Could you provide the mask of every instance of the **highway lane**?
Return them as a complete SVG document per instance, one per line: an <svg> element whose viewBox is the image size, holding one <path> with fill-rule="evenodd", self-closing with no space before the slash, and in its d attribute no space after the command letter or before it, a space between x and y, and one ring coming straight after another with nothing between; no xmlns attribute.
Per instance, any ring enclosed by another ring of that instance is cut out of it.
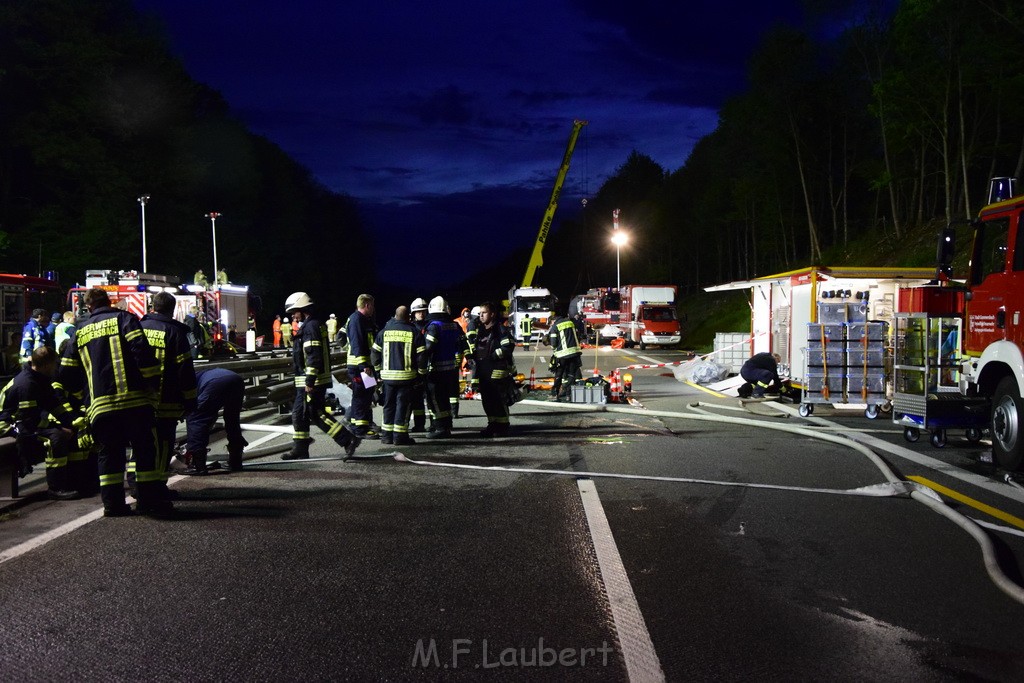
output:
<svg viewBox="0 0 1024 683"><path fill-rule="evenodd" d="M751 425L618 413L586 412L526 401L513 408L514 437L489 442L473 434L484 425L479 402L464 402L455 439L400 450L422 462L578 472L576 476L419 466L382 459L343 464L337 460L290 463L250 461L246 473L181 479L180 520L97 520L0 565L0 671L43 680L74 674L80 680L150 677L167 679L342 680L481 677L622 680L652 652L666 679L816 678L941 680L968 675L1010 681L1024 666L1018 638L1024 607L1011 601L985 576L977 547L966 534L923 506L902 498L866 498L787 490L583 476L586 472L839 489L883 483L883 474L862 455L809 437L770 431L765 424L813 424L798 417L760 417L655 370L634 372L635 393L648 409L684 413L698 400L712 413L758 421ZM35 506L0 524L0 550L96 506L96 501ZM1018 501L913 462L932 481L946 481L1007 513L1024 517ZM625 577L606 577L608 544L595 538L586 496L597 497ZM1024 561L1019 537L995 531L1010 569ZM600 353L600 370L643 359L625 350ZM888 428L883 421L827 416L848 430ZM902 449L898 431L861 433ZM898 471L911 471L908 459L881 450ZM679 354L650 350L638 355L666 362ZM553 650L568 651L564 662L542 667ZM387 454L393 449L367 442L361 454ZM636 613L611 608L626 601L632 592ZM912 452L935 456L928 444L914 444ZM313 455L331 454L322 436ZM157 644L138 654L140 638Z"/></svg>

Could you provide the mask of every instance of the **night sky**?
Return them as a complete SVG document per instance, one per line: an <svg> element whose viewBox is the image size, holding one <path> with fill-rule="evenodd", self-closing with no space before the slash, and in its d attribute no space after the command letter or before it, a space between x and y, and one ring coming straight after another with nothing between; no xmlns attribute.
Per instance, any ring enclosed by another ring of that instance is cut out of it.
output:
<svg viewBox="0 0 1024 683"><path fill-rule="evenodd" d="M697 140L713 130L722 101L744 88L746 62L762 35L775 21L802 24L801 2L788 0L767 3L535 0L476 2L449 0L443 3L246 0L135 0L138 8L164 21L172 51L181 58L192 77L217 89L251 130L275 142L331 189L356 199L375 240L379 263L406 263L412 254L428 259L448 258L452 245L506 243L509 248L533 244L575 118L590 121L578 143L555 222L578 211L582 197L596 192L634 150L648 155L669 172L681 167ZM396 283L422 283L411 267L390 277Z"/></svg>

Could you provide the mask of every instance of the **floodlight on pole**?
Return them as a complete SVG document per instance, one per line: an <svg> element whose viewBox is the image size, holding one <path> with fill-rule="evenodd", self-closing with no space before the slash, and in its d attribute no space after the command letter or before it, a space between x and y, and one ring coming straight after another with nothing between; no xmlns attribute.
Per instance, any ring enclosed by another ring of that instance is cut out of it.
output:
<svg viewBox="0 0 1024 683"><path fill-rule="evenodd" d="M616 246L616 290L620 289L621 272L620 265L620 253L621 247L627 243L628 239L627 233L619 228L618 218L620 212L618 208L613 211L613 231L611 241Z"/></svg>
<svg viewBox="0 0 1024 683"><path fill-rule="evenodd" d="M140 203L141 209L142 246L142 273L148 272L147 256L146 235L145 209L147 203L150 199L150 195L146 194L138 197L137 201Z"/></svg>
<svg viewBox="0 0 1024 683"><path fill-rule="evenodd" d="M217 261L216 221L216 219L223 214L216 212L211 212L204 215L211 220L213 252L213 258L214 266L213 277L216 278L218 272Z"/></svg>

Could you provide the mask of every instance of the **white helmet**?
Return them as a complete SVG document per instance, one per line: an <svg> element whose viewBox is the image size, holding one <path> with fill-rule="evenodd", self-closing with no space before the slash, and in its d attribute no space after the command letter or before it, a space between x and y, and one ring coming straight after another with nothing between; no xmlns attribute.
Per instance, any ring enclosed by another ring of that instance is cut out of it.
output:
<svg viewBox="0 0 1024 683"><path fill-rule="evenodd" d="M291 313L292 311L304 309L313 305L312 301L306 293L301 291L292 293L286 300L286 312Z"/></svg>
<svg viewBox="0 0 1024 683"><path fill-rule="evenodd" d="M333 313L332 312L329 316L330 319L336 319L336 315Z"/></svg>
<svg viewBox="0 0 1024 683"><path fill-rule="evenodd" d="M429 313L445 313L448 309L448 303L440 296L436 296L429 302Z"/></svg>
<svg viewBox="0 0 1024 683"><path fill-rule="evenodd" d="M481 307L479 306L475 306L470 310L470 315L473 317L479 317L479 315L481 311Z"/></svg>
<svg viewBox="0 0 1024 683"><path fill-rule="evenodd" d="M411 312L426 311L428 310L428 306L426 301L422 298L417 298L412 302L411 307Z"/></svg>

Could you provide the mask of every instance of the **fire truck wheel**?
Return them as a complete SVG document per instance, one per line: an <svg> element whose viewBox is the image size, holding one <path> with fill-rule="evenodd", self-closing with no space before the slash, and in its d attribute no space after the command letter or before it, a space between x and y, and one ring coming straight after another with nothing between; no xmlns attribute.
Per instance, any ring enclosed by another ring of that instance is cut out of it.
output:
<svg viewBox="0 0 1024 683"><path fill-rule="evenodd" d="M1019 392L1016 379L1012 376L1003 378L998 385L993 397L990 430L992 438L994 460L1001 467L1010 471L1019 470L1024 462L1024 442L1020 434L1022 412L1024 408Z"/></svg>

